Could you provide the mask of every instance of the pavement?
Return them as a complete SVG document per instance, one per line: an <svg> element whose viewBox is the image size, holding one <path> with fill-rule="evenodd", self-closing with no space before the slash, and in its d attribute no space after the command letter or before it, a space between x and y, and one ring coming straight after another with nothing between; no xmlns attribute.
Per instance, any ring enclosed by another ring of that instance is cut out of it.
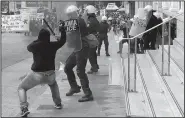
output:
<svg viewBox="0 0 185 118"><path fill-rule="evenodd" d="M51 95L50 90L48 86L38 86L28 91L28 101L30 104L29 108L31 112L30 117L44 117L48 116L53 117L61 116L65 117L72 116L78 117L76 116L84 117L82 116L95 117L112 117L117 116L124 117L125 113L124 92L120 86L113 86L109 84L109 68L111 61L112 57L105 57L104 45L102 45L101 54L99 58L98 56L98 61L100 68L98 73L92 75L88 75L90 82L90 86L92 90L94 97L94 101L82 103L78 103L78 99L84 94L82 92L71 97L66 97L65 94L69 89L69 85L65 74L61 69L60 71L60 66L59 62L63 62L65 60L65 56L64 56L67 51L66 47L62 47L57 53L56 59L57 81L59 85L60 92L64 107L62 110L58 110L54 109ZM27 44L25 44L22 49L20 49L21 53L17 53L17 59L11 64L7 63L4 67L2 74L2 116L5 117L19 116L20 109L19 108L19 102L17 94L17 87L20 82L19 78L25 74L30 71L30 67L32 63L32 58L30 54L24 54L25 52L21 52L25 48ZM113 51L110 49L117 46L114 39L115 37L111 34L109 37L110 46L109 47L111 55L115 55L117 51ZM18 43L11 41L5 42L10 48L10 43ZM22 54L26 57L21 60L20 54ZM89 61L86 69L89 70L90 66ZM4 45L4 49L8 50L8 47ZM28 43L31 43L30 39L27 39ZM24 43L26 39L19 42L21 43L23 41ZM4 62L8 60L4 59ZM79 84L79 79L77 79L77 80ZM6 52L11 52L10 50ZM11 60L8 61L11 62ZM11 57L7 58L8 59Z"/></svg>

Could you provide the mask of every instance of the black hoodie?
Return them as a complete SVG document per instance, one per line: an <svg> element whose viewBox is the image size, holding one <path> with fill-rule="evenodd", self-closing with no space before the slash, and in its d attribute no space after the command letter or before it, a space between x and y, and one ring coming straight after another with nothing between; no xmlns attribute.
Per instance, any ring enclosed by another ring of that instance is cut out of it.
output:
<svg viewBox="0 0 185 118"><path fill-rule="evenodd" d="M63 46L65 44L66 40L66 33L64 29L62 30L61 31L61 37L59 41L54 42L50 42L50 32L46 29L41 29L39 33L38 39L27 46L28 51L33 53L33 61L34 61L31 68L34 72L43 72L51 70L55 70L55 58L57 50Z"/></svg>

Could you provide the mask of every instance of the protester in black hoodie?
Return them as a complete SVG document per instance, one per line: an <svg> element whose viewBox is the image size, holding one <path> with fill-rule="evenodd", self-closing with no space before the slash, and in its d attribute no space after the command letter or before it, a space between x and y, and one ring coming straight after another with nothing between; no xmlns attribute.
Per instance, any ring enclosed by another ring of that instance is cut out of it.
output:
<svg viewBox="0 0 185 118"><path fill-rule="evenodd" d="M27 97L26 92L30 89L40 84L48 84L51 90L53 100L55 104L55 108L60 109L62 108L61 100L59 90L58 85L55 79L55 58L57 50L63 46L65 44L66 40L66 34L64 28L63 29L61 32L61 36L60 39L57 38L58 41L54 42L50 42L50 32L46 29L41 29L39 33L38 39L30 44L29 44L27 48L29 52L33 53L33 61L34 61L31 68L32 72L31 72L24 77L21 83L18 88L18 93L20 102L21 112L21 116L23 117L29 115Z"/></svg>

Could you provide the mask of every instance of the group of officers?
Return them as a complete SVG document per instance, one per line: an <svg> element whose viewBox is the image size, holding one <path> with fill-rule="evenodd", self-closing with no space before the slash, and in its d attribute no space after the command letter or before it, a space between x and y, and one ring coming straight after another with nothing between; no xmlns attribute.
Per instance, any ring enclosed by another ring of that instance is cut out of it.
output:
<svg viewBox="0 0 185 118"><path fill-rule="evenodd" d="M33 53L33 63L31 69L33 71L24 76L18 88L18 94L20 102L21 114L22 117L26 116L30 113L28 109L27 95L26 94L28 90L40 84L48 84L51 90L53 100L55 104L54 108L62 109L63 107L57 82L55 79L55 59L57 50L61 48L65 44L67 43L76 50L69 56L65 63L64 72L66 73L70 87L69 91L66 94L66 96L72 96L73 94L81 92L81 88L85 94L77 101L80 102L93 101L93 95L89 85L89 81L86 71L86 66L88 59L91 65L91 69L87 73L92 75L94 72L98 72L99 68L97 58L100 54L101 47L103 40L105 44L105 48L106 56L110 56L108 48L109 45L107 33L111 30L111 24L112 23L108 24L107 19L110 23L113 19L109 19L105 16L102 17L102 22L101 20L100 24L96 17L96 9L93 5L88 5L85 9L85 13L81 16L79 13L78 8L74 5L72 5L67 8L66 13L68 17L68 20L64 22L61 22L60 31L61 35L56 37L57 41L53 42L50 41L50 31L46 29L41 29L38 36L38 39L29 44L27 48L29 52ZM73 69L76 65L76 73L80 80L81 86L78 85L76 79ZM125 33L126 30L123 28Z"/></svg>

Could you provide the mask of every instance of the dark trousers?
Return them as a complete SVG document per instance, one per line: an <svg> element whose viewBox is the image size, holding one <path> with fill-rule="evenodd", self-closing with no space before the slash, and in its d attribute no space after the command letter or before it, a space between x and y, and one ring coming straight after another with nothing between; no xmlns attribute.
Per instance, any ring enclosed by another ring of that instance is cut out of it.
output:
<svg viewBox="0 0 185 118"><path fill-rule="evenodd" d="M96 54L97 47L93 48L90 48L89 51L89 61L91 65L91 70L95 70L99 69L99 66L97 60L97 52Z"/></svg>
<svg viewBox="0 0 185 118"><path fill-rule="evenodd" d="M125 28L122 29L123 33L125 39L127 36L127 29Z"/></svg>
<svg viewBox="0 0 185 118"><path fill-rule="evenodd" d="M130 43L130 53L134 53L135 51L135 40L131 40ZM140 39L137 39L137 53L139 51L139 47Z"/></svg>
<svg viewBox="0 0 185 118"><path fill-rule="evenodd" d="M151 35L145 36L144 39L144 48L145 50L150 49L155 49L156 39L156 35L158 35L154 33Z"/></svg>
<svg viewBox="0 0 185 118"><path fill-rule="evenodd" d="M66 64L64 70L67 75L69 83L72 89L77 89L78 87L73 69L76 65L77 67L77 74L80 80L81 84L83 90L89 88L89 81L86 73L84 72L87 70L85 70L87 62L89 49L87 46L86 48L82 48L82 50L77 52L72 53L66 62Z"/></svg>
<svg viewBox="0 0 185 118"><path fill-rule="evenodd" d="M107 34L100 34L102 35L99 39L98 52L100 55L101 45L102 47L102 42L104 42L105 46L105 52L108 53L108 47L109 45L108 38Z"/></svg>

